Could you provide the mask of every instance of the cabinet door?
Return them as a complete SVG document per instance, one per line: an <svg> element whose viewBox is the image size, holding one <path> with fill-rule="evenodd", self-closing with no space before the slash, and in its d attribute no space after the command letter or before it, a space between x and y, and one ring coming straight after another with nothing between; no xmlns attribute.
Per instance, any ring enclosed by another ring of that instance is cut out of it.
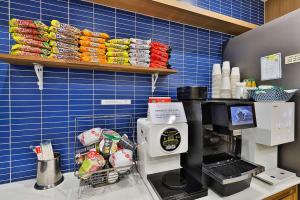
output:
<svg viewBox="0 0 300 200"><path fill-rule="evenodd" d="M282 191L274 195L264 199L265 200L298 200L298 187L297 185Z"/></svg>

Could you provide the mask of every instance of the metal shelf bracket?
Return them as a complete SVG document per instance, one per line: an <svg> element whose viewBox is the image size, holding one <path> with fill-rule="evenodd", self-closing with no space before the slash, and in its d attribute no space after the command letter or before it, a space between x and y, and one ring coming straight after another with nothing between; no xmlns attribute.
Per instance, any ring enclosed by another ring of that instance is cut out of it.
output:
<svg viewBox="0 0 300 200"><path fill-rule="evenodd" d="M156 88L156 84L158 79L158 73L154 73L156 74L152 74L152 92L153 94Z"/></svg>
<svg viewBox="0 0 300 200"><path fill-rule="evenodd" d="M37 63L33 63L36 75L38 80L37 85L39 86L39 90L43 90L43 65L41 65Z"/></svg>

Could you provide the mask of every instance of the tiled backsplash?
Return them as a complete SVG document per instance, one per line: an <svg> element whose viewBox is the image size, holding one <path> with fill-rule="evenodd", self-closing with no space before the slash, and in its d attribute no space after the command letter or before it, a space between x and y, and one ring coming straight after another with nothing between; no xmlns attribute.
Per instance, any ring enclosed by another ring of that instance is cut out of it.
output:
<svg viewBox="0 0 300 200"><path fill-rule="evenodd" d="M62 154L62 168L65 173L73 168L74 120L76 116L114 114L130 114L137 118L145 116L147 109L147 99L151 94L151 75L146 75L83 70L44 68L44 90L39 92L35 73L32 67L15 66L0 62L0 183L6 183L35 177L36 158L29 148L30 145L37 145L42 139L51 139L54 145L54 149ZM50 20L55 19L74 25L80 28L88 28L95 31L101 31L109 33L113 37L136 37L144 39L150 38L170 44L173 50L170 62L179 73L165 77L159 77L156 91L153 95L176 97L176 88L185 85L203 85L210 86L210 80L211 64L222 61L222 45L231 36L220 33L171 22L94 4L75 0L0 0L0 53L9 53L10 45L14 43L10 38L8 31L8 22L9 18L32 19L39 19L48 24ZM263 22L263 3L258 0L237 1L233 0L215 1L201 0L196 3L203 7L259 24ZM116 106L100 105L101 99L131 99L133 104ZM250 10L244 6L243 2L251 2Z"/></svg>

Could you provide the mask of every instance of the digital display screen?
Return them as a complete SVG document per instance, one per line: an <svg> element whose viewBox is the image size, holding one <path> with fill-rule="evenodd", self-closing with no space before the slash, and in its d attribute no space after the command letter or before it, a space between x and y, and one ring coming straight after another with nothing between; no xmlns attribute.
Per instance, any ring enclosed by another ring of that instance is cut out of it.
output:
<svg viewBox="0 0 300 200"><path fill-rule="evenodd" d="M253 124L254 122L254 118L252 108L252 106L232 106L230 108L232 123L233 126L246 125Z"/></svg>

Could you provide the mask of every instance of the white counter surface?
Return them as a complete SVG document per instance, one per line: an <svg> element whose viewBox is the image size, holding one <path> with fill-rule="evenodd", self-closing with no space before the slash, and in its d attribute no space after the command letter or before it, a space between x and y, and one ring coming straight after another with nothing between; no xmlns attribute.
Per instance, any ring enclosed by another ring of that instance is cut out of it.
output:
<svg viewBox="0 0 300 200"><path fill-rule="evenodd" d="M64 182L55 188L43 191L38 191L33 188L35 181L34 179L8 184L0 185L0 193L1 199L12 200L74 200L79 199L96 200L152 200L151 193L150 193L140 177L139 174L135 173L122 180L116 184L98 188L85 190L79 197L79 190L78 192L79 181L73 175L73 173L64 174L65 178ZM300 183L300 178L296 177L275 186L268 185L254 178L251 183L251 187L239 193L223 198L219 196L211 190L208 191L208 195L200 200L219 200L223 199L228 200L259 200L277 193L285 189Z"/></svg>

